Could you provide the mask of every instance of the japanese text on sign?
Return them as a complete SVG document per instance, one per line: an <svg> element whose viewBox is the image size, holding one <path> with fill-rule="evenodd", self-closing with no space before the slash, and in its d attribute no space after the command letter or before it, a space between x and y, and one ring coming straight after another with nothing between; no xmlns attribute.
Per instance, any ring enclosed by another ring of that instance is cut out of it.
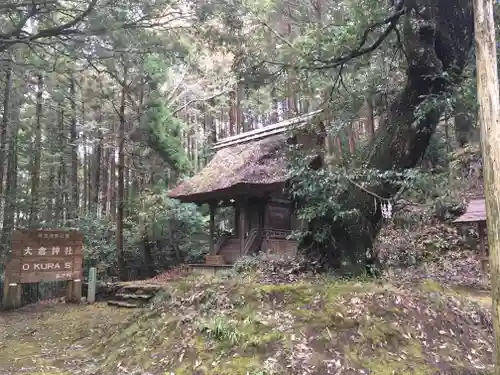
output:
<svg viewBox="0 0 500 375"><path fill-rule="evenodd" d="M39 233L38 234L38 238L51 238L55 239L60 238L64 238L68 239L70 237L68 233L45 233L41 232Z"/></svg>
<svg viewBox="0 0 500 375"><path fill-rule="evenodd" d="M42 246L35 251L31 248L27 246L24 250L24 256L33 256L35 252L39 256L51 255L55 256L59 255L61 250L59 246L54 246L50 249L48 249ZM64 255L69 256L69 255L73 255L73 250L71 246L68 246L64 247Z"/></svg>
<svg viewBox="0 0 500 375"><path fill-rule="evenodd" d="M14 232L12 239L12 257L11 266L14 279L18 279L22 283L24 282L29 283L43 281L66 280L71 280L80 279L82 275L83 261L83 235L77 231L49 230L19 230Z"/></svg>

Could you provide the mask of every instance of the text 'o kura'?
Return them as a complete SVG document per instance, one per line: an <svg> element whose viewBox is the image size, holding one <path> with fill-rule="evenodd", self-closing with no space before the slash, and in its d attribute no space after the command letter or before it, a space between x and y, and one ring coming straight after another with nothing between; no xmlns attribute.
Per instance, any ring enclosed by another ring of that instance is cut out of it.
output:
<svg viewBox="0 0 500 375"><path fill-rule="evenodd" d="M31 270L36 271L59 270L63 269L67 270L71 270L72 268L72 263L70 262L65 262L62 266L60 262L57 262L53 263L41 263L27 264L29 263L22 264L22 270L25 271L29 271Z"/></svg>

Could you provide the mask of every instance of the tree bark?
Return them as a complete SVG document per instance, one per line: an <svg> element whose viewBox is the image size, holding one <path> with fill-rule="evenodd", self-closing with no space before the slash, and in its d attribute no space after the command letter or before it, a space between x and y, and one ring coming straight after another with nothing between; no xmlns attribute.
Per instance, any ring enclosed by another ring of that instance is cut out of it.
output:
<svg viewBox="0 0 500 375"><path fill-rule="evenodd" d="M366 128L367 129L365 129L369 136L370 140L374 138L375 134L375 122L374 115L373 96L369 95L366 102L367 111Z"/></svg>
<svg viewBox="0 0 500 375"><path fill-rule="evenodd" d="M63 224L64 218L64 188L65 190L64 181L65 157L65 145L64 138L65 134L64 129L64 110L61 108L59 118L59 126L58 133L57 146L58 150L61 150L60 160L60 164L57 170L57 194L55 198L55 224L59 226ZM63 102L59 104L63 107Z"/></svg>
<svg viewBox="0 0 500 375"><path fill-rule="evenodd" d="M95 147L95 164L93 168L93 194L92 201L94 213L99 216L99 200L101 188L101 167L102 161L103 139L103 134L101 130L98 130L97 135L97 143ZM99 126L103 126L102 121L102 112L99 116Z"/></svg>
<svg viewBox="0 0 500 375"><path fill-rule="evenodd" d="M69 218L73 220L78 218L79 202L78 175L78 151L77 114L76 89L76 83L74 75L72 75L70 84L71 110L70 144L71 152L71 177L70 181L71 187L71 204Z"/></svg>
<svg viewBox="0 0 500 375"><path fill-rule="evenodd" d="M237 82L236 105L236 134L245 132L249 130L249 125L247 121L245 121L243 102L245 99L246 95L245 85L241 82Z"/></svg>
<svg viewBox="0 0 500 375"><path fill-rule="evenodd" d="M115 121L113 121L112 126L112 136L110 144L111 151L110 152L109 168L110 170L109 172L110 176L109 181L108 198L110 202L109 209L110 218L114 223L116 220L116 141L115 132L116 130Z"/></svg>
<svg viewBox="0 0 500 375"><path fill-rule="evenodd" d="M103 153L103 160L101 164L102 187L101 200L101 215L104 217L108 217L108 202L109 180L109 166L110 152L109 147L107 143L105 143Z"/></svg>
<svg viewBox="0 0 500 375"><path fill-rule="evenodd" d="M83 162L82 175L83 173L82 190L83 192L82 197L81 214L83 215L87 213L88 204L89 186L88 178L89 162L89 158L87 150L87 138L84 132L82 136L83 152ZM83 117L82 120L83 122Z"/></svg>
<svg viewBox="0 0 500 375"><path fill-rule="evenodd" d="M23 103L24 89L17 87L18 91L13 91L11 97L12 103L8 103L8 105L12 104L9 121L8 130L9 136L6 156L7 160L5 188L5 206L3 214L3 225L1 233L0 243L6 253L10 248L10 236L14 228L15 222L17 187L17 169L18 159L17 155L18 147L18 139L21 122L20 115L20 109Z"/></svg>
<svg viewBox="0 0 500 375"><path fill-rule="evenodd" d="M346 128L346 132L348 140L349 152L352 156L354 154L356 150L355 133L353 129L352 123L349 123Z"/></svg>
<svg viewBox="0 0 500 375"><path fill-rule="evenodd" d="M486 204L488 239L490 258L490 270L492 289L492 318L495 334L495 374L500 375L500 175L498 171L500 160L500 113L496 47L494 18L493 11L493 0L474 0L477 80L477 89L479 105L479 120L481 128L481 142L484 165L484 181Z"/></svg>
<svg viewBox="0 0 500 375"><path fill-rule="evenodd" d="M124 83L121 90L121 102L119 112L119 125L118 148L118 194L117 198L118 202L116 222L116 237L118 268L118 274L120 279L123 280L126 278L125 262L123 228L124 223L125 199L125 155L124 151L125 133L126 119L125 121L126 87ZM125 65L124 70L124 77L123 82L127 83L127 68Z"/></svg>
<svg viewBox="0 0 500 375"><path fill-rule="evenodd" d="M5 80L5 86L3 98L3 106L2 119L0 131L0 192L1 212L3 217L6 204L6 200L3 196L7 154L8 134L8 129L11 112L10 107L12 84L12 73L13 68L11 58L7 62Z"/></svg>
<svg viewBox="0 0 500 375"><path fill-rule="evenodd" d="M468 111L463 101L460 97L456 102L454 119L455 125L455 130L457 142L459 147L463 147L470 142L471 134L473 130L473 118Z"/></svg>
<svg viewBox="0 0 500 375"><path fill-rule="evenodd" d="M43 105L43 77L40 73L38 76L38 81L36 97L36 115L35 138L32 152L31 171L31 203L28 226L32 227L34 223L37 223L39 219L39 195L41 152L41 134L42 130L41 125L41 121Z"/></svg>
<svg viewBox="0 0 500 375"><path fill-rule="evenodd" d="M235 89L230 92L229 95L229 135L232 136L236 134L235 130L237 127L236 123L237 115L237 104L236 97L237 85L235 85Z"/></svg>

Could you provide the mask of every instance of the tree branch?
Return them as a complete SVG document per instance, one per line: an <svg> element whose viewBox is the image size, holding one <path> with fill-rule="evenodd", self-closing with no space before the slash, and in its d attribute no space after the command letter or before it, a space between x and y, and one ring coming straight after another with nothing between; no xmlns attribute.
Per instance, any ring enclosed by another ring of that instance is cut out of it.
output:
<svg viewBox="0 0 500 375"><path fill-rule="evenodd" d="M57 3L57 0L42 0L38 1L27 1L23 2L15 3L0 4L0 11L3 11L16 10L20 8L39 6L44 5L44 6L48 5L52 5Z"/></svg>
<svg viewBox="0 0 500 375"><path fill-rule="evenodd" d="M183 74L178 83L171 91L166 100L168 104L171 104L174 100L173 101L174 96L179 88L182 84L188 72L187 69Z"/></svg>
<svg viewBox="0 0 500 375"><path fill-rule="evenodd" d="M184 105L178 108L172 112L172 116L183 110L192 104L198 102L204 102L213 99L230 92L233 89L228 89L217 93L211 96L203 98L193 99L189 101Z"/></svg>
<svg viewBox="0 0 500 375"><path fill-rule="evenodd" d="M48 28L40 31L36 34L29 37L28 40L34 40L43 38L47 37L51 37L59 35L64 31L72 28L85 19L94 9L96 5L98 0L91 0L89 4L86 9L72 20L66 23L60 25L56 27Z"/></svg>
<svg viewBox="0 0 500 375"><path fill-rule="evenodd" d="M342 56L327 60L318 60L321 65L308 65L298 66L290 64L277 63L270 61L266 61L266 63L283 66L289 68L293 68L301 70L311 70L330 69L338 67L354 59L375 51L396 28L400 18L408 11L405 7L398 7L395 13L383 20L370 25L364 32L361 38L357 48ZM363 48L368 39L369 34L379 27L389 24L388 25L381 35L371 44L368 46Z"/></svg>
<svg viewBox="0 0 500 375"><path fill-rule="evenodd" d="M34 3L29 11L27 11L26 15L20 19L20 20L14 28L13 30L8 33L4 33L0 34L0 38L4 40L8 40L12 38L13 37L17 37L21 34L22 30L25 26L30 18L32 18L38 11L37 5Z"/></svg>
<svg viewBox="0 0 500 375"><path fill-rule="evenodd" d="M31 5L31 9L18 23L11 32L1 35L2 42L0 44L0 52L5 51L10 46L19 43L24 43L33 41L44 38L53 37L63 34L69 30L73 30L73 34L77 32L74 27L86 18L94 9L98 0L90 0L90 1L86 9L72 19L72 20L55 27L43 29L34 34L28 34L25 36L21 36L22 30L30 18L32 18L39 10L39 5L46 5L53 2L40 2L22 3L26 6ZM17 9L11 7L15 4L4 4L4 6L12 5L8 9ZM20 4L16 7L19 8Z"/></svg>
<svg viewBox="0 0 500 375"><path fill-rule="evenodd" d="M406 11L405 7L384 20L374 24L366 29L357 48L345 55L329 61L324 65L315 69L330 69L346 63L353 59L375 51L391 33L395 29L400 18ZM363 47L367 40L369 34L377 28L386 24L389 24L382 34L370 45L364 48Z"/></svg>
<svg viewBox="0 0 500 375"><path fill-rule="evenodd" d="M290 47L295 50L297 50L297 48L288 40L266 22L258 18L257 17L258 22L268 29L279 39Z"/></svg>

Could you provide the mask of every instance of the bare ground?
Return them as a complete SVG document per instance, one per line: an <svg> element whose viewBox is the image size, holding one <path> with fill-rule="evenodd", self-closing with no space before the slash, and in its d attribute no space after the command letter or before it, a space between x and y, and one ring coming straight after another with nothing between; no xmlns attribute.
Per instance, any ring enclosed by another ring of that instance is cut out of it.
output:
<svg viewBox="0 0 500 375"><path fill-rule="evenodd" d="M114 332L130 317L135 314L129 310L113 309L104 304L86 305L46 304L37 304L6 313L0 313L0 374L55 375L91 374L98 368L99 360L90 350L95 343L105 338L106 332Z"/></svg>

